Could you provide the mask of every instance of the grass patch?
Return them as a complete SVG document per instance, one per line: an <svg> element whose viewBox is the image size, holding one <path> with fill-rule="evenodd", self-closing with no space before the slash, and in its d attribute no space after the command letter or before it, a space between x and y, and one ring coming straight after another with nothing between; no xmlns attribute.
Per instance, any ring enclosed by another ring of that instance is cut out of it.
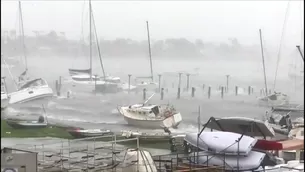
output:
<svg viewBox="0 0 305 172"><path fill-rule="evenodd" d="M49 126L45 128L31 129L30 128L28 129L22 128L24 129L17 129L13 128L7 124L5 120L1 120L1 138L21 138L40 137L51 137L67 139L72 139L72 137L63 127Z"/></svg>

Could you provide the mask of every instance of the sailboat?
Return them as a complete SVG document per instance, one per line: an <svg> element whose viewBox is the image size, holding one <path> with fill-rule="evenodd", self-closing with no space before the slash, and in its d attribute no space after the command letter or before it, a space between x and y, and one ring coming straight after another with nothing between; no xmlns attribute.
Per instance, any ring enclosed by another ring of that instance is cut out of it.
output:
<svg viewBox="0 0 305 172"><path fill-rule="evenodd" d="M76 84L85 85L89 86L91 91L94 89L92 88L98 85L113 84L115 84L113 85L120 83L120 78L118 77L106 76L103 65L99 47L97 34L96 33L96 29L92 11L91 0L89 0L89 47L90 65L89 69L69 69L69 73L72 78L73 83ZM92 23L93 21L97 45L99 57L100 57L100 62L103 73L103 77L101 77L97 75L92 75Z"/></svg>
<svg viewBox="0 0 305 172"><path fill-rule="evenodd" d="M261 97L258 98L258 104L261 106L270 106L274 107L275 106L279 106L287 104L289 104L289 97L286 95L279 92L276 92L269 94L268 93L267 81L266 74L265 66L264 53L262 41L262 37L261 28L259 31L260 37L261 51L262 55L262 59L264 75L265 91L265 96Z"/></svg>
<svg viewBox="0 0 305 172"><path fill-rule="evenodd" d="M176 110L173 106L167 105L147 104L147 103L154 95L154 94L146 100L143 104L137 104L126 106L118 106L117 108L120 114L124 116L125 121L130 125L146 128L154 129L167 128L174 128L178 126L181 122L182 121L182 117L179 111Z"/></svg>
<svg viewBox="0 0 305 172"><path fill-rule="evenodd" d="M18 84L11 75L12 78L15 82L15 84L17 91L13 92L7 95L10 97L9 101L9 105L22 103L29 102L33 103L35 101L39 101L39 104L43 104L48 102L49 100L53 98L53 91L49 86L46 80L42 78L36 78L30 79L27 75L28 70L27 65L27 60L25 51L24 34L23 21L22 16L21 3L19 0L19 14L21 26L20 25L22 36L23 53L25 58L25 70L19 77L19 79ZM3 60L6 65L4 58Z"/></svg>
<svg viewBox="0 0 305 172"><path fill-rule="evenodd" d="M150 76L138 77L136 79L136 84L137 82L136 87L139 89L137 90L141 90L145 88L147 90L154 90L158 88L158 83L156 83L154 82L153 69L152 59L151 52L150 40L149 25L148 21L146 21L147 30L148 42L149 55L150 63ZM149 82L143 80L146 79L151 79L151 81Z"/></svg>

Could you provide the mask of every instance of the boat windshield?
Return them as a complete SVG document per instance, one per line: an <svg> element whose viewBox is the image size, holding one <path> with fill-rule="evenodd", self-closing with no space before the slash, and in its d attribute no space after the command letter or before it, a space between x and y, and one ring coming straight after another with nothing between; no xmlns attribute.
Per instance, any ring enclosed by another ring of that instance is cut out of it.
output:
<svg viewBox="0 0 305 172"><path fill-rule="evenodd" d="M43 79L39 78L40 79L33 79L35 80L28 81L19 88L19 90L25 89L31 87L42 86L47 84Z"/></svg>

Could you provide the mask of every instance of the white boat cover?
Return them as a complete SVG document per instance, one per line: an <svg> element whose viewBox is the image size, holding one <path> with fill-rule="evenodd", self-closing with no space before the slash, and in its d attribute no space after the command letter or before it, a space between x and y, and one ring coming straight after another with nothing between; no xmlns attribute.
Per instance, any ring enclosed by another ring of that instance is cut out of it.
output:
<svg viewBox="0 0 305 172"><path fill-rule="evenodd" d="M238 151L240 155L248 155L248 154L252 149L255 144L256 144L257 140L251 137L235 133L227 132L202 132L198 140L198 148L202 150L211 151L215 153L231 155L238 155ZM190 144L195 147L197 147L197 133L188 133L185 138L184 140ZM238 145L238 142L239 138L240 140Z"/></svg>
<svg viewBox="0 0 305 172"><path fill-rule="evenodd" d="M248 136L273 137L275 136L275 133L273 129L270 125L268 121L263 121L256 119L249 118L243 117L223 117L225 118L215 119L217 121L213 121L213 120L206 124L206 127L212 129L223 131L233 132L236 133L248 135Z"/></svg>
<svg viewBox="0 0 305 172"><path fill-rule="evenodd" d="M221 155L214 155L213 153L205 152L199 152L198 161L199 164L202 165L213 166L211 165L219 166L223 166L227 170L231 170L235 171L239 170L241 171L250 170L254 170L260 167L261 164L266 154L261 152L254 151L250 151L252 152L249 152L248 156L244 156L228 155L227 156ZM197 159L193 157L192 161L193 159L197 163Z"/></svg>

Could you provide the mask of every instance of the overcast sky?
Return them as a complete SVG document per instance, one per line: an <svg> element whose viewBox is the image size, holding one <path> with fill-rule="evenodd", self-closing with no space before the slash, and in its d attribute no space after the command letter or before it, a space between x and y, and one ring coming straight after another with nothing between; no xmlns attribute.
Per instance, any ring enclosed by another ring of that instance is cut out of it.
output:
<svg viewBox="0 0 305 172"><path fill-rule="evenodd" d="M281 35L283 25L288 1L280 1L92 1L95 19L98 30L98 36L107 39L114 39L118 37L129 38L137 40L143 40L147 38L146 33L146 25L145 20L149 21L151 35L151 39L155 39L178 38L183 37L193 41L197 38L207 41L211 41L215 42L224 41L231 37L236 37L242 44L259 44L258 28L262 29L264 38L267 44L278 46ZM25 32L30 33L34 30L43 30L47 31L52 30L66 32L67 37L77 39L81 37L82 19L82 14L84 9L84 18L87 18L84 33L88 34L88 1L44 1L22 1L22 6L24 21ZM304 10L301 5L302 1L292 0L289 5L288 18L285 33L285 42L292 45L299 44L301 35L301 31L304 26L302 21ZM12 29L16 29L18 1L1 1L1 30Z"/></svg>

